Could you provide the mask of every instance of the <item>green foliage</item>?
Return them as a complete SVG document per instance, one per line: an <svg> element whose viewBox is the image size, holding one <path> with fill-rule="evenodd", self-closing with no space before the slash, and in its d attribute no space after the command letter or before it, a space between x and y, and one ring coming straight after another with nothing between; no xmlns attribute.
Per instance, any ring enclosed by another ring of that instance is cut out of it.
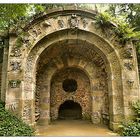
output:
<svg viewBox="0 0 140 140"><path fill-rule="evenodd" d="M0 29L3 30L8 29L10 25L14 26L17 20L20 18L24 16L27 16L28 15L27 12L26 12L29 7L29 4L0 4L0 14L1 12L0 17Z"/></svg>
<svg viewBox="0 0 140 140"><path fill-rule="evenodd" d="M140 100L139 100L136 102L132 103L132 106L137 115L136 121L137 120L139 123L140 121Z"/></svg>
<svg viewBox="0 0 140 140"><path fill-rule="evenodd" d="M135 28L132 28L126 21L113 17L110 13L106 12L105 12L98 14L96 17L96 24L99 25L100 28L104 31L106 30L104 29L109 29L109 28L113 30L116 35L118 36L120 43L125 44L127 40L128 41L131 40L131 39L140 37L140 32L136 31L135 30L134 32Z"/></svg>
<svg viewBox="0 0 140 140"><path fill-rule="evenodd" d="M109 16L111 15L105 12L101 13L96 16L96 24L100 26L99 27L103 28L101 29L109 28L111 24L111 22L110 22L112 18L113 17Z"/></svg>
<svg viewBox="0 0 140 140"><path fill-rule="evenodd" d="M22 82L19 80L13 80L9 81L9 84L14 83L12 82L17 82L15 83L20 84Z"/></svg>
<svg viewBox="0 0 140 140"><path fill-rule="evenodd" d="M133 38L137 38L136 41L132 42L134 43L136 47L136 51L138 60L139 68L140 70L140 42L139 44L140 40L140 4L136 4L128 3L126 4L110 4L109 9L106 11L109 13L113 16L117 18L118 18L122 17L121 18L124 22L128 23L131 28L133 29L134 33L137 36ZM140 76L140 73L139 74Z"/></svg>
<svg viewBox="0 0 140 140"><path fill-rule="evenodd" d="M0 108L4 108L5 106L5 102L4 102L0 100Z"/></svg>
<svg viewBox="0 0 140 140"><path fill-rule="evenodd" d="M34 132L34 131L31 127L26 124L21 120L18 118L14 116L8 111L7 112L4 108L4 103L0 101L0 136L33 136Z"/></svg>
<svg viewBox="0 0 140 140"><path fill-rule="evenodd" d="M121 125L120 126L121 132L121 136L140 136L140 123L136 122L127 122L129 123L124 123Z"/></svg>
<svg viewBox="0 0 140 140"><path fill-rule="evenodd" d="M0 4L0 31L3 32L3 31L6 32L6 31L8 32L11 27L21 26L23 23L29 21L32 16L39 13L40 12L44 11L45 9L45 7L41 4Z"/></svg>
<svg viewBox="0 0 140 140"><path fill-rule="evenodd" d="M86 8L87 9L93 9L94 6L95 8L95 4L87 4L83 3L85 4L79 3L75 4L77 3L73 4L68 4L65 3L61 4L40 4L46 8L46 10L53 8L64 8L66 6L74 6L74 5L78 7Z"/></svg>
<svg viewBox="0 0 140 140"><path fill-rule="evenodd" d="M138 34L136 33L138 32L134 32L134 29L130 27L129 26L128 24L124 22L119 22L118 20L118 26L114 28L114 32L118 35L119 38L121 43L124 44L127 42L125 41L129 41L133 38L136 38Z"/></svg>
<svg viewBox="0 0 140 140"><path fill-rule="evenodd" d="M67 4L43 4L41 5L44 6L46 10L53 8L59 8L59 7L63 8L64 6L65 5Z"/></svg>
<svg viewBox="0 0 140 140"><path fill-rule="evenodd" d="M16 47L21 47L22 45L22 40L21 36L19 36L16 41Z"/></svg>
<svg viewBox="0 0 140 140"><path fill-rule="evenodd" d="M135 120L130 122L122 123L122 125L120 125L120 134L123 136L140 136L140 100L139 100L136 102L132 103L132 107L136 113L136 119Z"/></svg>
<svg viewBox="0 0 140 140"><path fill-rule="evenodd" d="M131 27L135 27L135 30L139 31L140 29L140 4L133 4L127 3L129 4L110 4L110 6L108 10L109 13L118 18L118 17L122 17L122 16L126 18L122 19L133 26Z"/></svg>

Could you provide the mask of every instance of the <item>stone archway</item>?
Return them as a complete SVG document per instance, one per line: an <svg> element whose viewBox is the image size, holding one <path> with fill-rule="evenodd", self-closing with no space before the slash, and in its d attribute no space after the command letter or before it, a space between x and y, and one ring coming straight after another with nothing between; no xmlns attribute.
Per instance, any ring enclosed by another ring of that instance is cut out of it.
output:
<svg viewBox="0 0 140 140"><path fill-rule="evenodd" d="M68 100L66 101L62 104L60 105L58 113L58 119L82 119L82 107L78 103L71 100Z"/></svg>
<svg viewBox="0 0 140 140"><path fill-rule="evenodd" d="M75 41L74 39L70 41L74 41L74 43L78 41L83 43L83 47L84 46L88 45L90 47L84 47L80 50L87 55L86 56L93 58L95 62L92 64L99 62L99 66L105 63L106 63L108 73L106 74L110 77L108 77L108 84L111 83L108 89L110 93L114 93L113 92L114 89L111 88L117 88L116 86L112 86L114 85L111 80L111 75L115 75L116 79L113 80L114 83L121 83L120 71L119 67L110 67L113 68L113 71L111 70L109 65L113 65L112 64L112 63L108 63L108 61L106 61L106 57L104 53L108 54L110 52L107 52L112 50L105 50L105 52L100 51L95 45L90 43L90 40L89 42L81 40L83 37L84 31L83 30L81 34L79 30L79 34L77 39ZM34 96L35 91L36 87L35 88L36 79L32 77L36 77L36 70L37 64L41 64L38 62L40 62L38 58L40 58L43 53L45 49L45 48L41 48L45 45L41 44L40 45L42 46L38 47L40 46L36 47L41 49L38 53L38 55L34 55L38 52L35 48L33 49L28 57L27 62L27 68L29 69L25 69L25 83L29 83L24 85L24 94L26 101L24 102L25 106L30 106L33 103L28 100L26 100L32 96L33 98ZM110 120L110 126L112 125L111 121L112 122L114 115L112 115L113 111L115 113L113 110L115 109L111 104L115 101L118 105L113 104L117 107L122 106L122 96L120 88L118 91L118 89L114 92L119 95L115 96L110 95L110 104L108 104L110 106L109 111L109 115L107 112L107 116ZM50 102L50 81L53 74L57 69L57 64L56 62L56 66L50 67L46 73L47 77L46 78L48 82L47 81L46 90L47 88L46 92L43 84L41 89L44 90L40 93L45 94L41 97L45 97L47 92L47 96L46 99L41 99L43 100L47 100L44 102ZM50 113L49 104L44 105L46 104L45 103L41 102L40 107L41 105L44 109L42 111L40 109L39 112L41 111L40 115L40 124L46 124L43 122L49 123L50 121ZM88 63L83 56L83 60L78 62L79 67L81 67L85 70L85 67L88 74L90 73L91 74L91 78L93 74L97 75L96 74L91 72L93 68L91 65L92 62L87 65ZM92 118L93 122L98 123L102 122L101 121L101 113L99 113L103 111L98 108L93 110L92 114ZM111 52L108 56L112 57L109 61L114 61L113 64L114 66L117 66L119 63L114 53L116 52ZM114 111L118 112L118 116L116 119L121 121L121 119L119 119L123 117L123 108L118 108ZM99 83L97 82L95 87L94 87L97 91L96 95L98 95L98 91L102 90L102 86L104 86L104 83ZM57 42L56 41L58 38L49 37L55 42L48 46L54 46L52 45L59 46L60 48L59 42L61 45L61 41ZM34 122L35 118L35 116L25 115L25 120L29 120ZM99 73L99 77L101 76L103 71L107 71L103 67ZM97 102L100 100L97 96L97 98L93 96L92 98ZM90 34L89 35L88 32L84 36L89 36L89 39L91 39ZM68 44L67 40L62 40L62 42L64 41L64 43ZM51 60L47 65L47 66L52 65ZM59 69L63 67L59 65L58 64ZM38 99L38 95L36 93L36 99ZM35 108L33 108L32 112L35 112ZM46 43L46 48L49 48ZM103 56L104 60L100 57ZM71 63L70 61L70 65L74 65ZM39 77L43 79L43 76ZM94 78L92 82L96 82L94 80ZM46 110L44 110L45 108L49 108ZM40 44L41 42L43 43L45 41L41 41ZM92 41L95 43L94 39ZM87 50L82 50L84 49L89 49ZM98 52L99 56L98 54L94 52ZM81 58L79 56L78 60ZM100 59L102 61L97 61ZM120 100L115 100L118 98ZM61 64L61 60L60 59L60 64ZM47 43L49 43L48 41L47 39ZM64 59L65 61L65 57L64 55ZM43 60L41 63L43 64ZM93 48L94 50L90 49ZM77 64L77 61L73 61L76 62ZM114 101L113 100L112 98L114 98ZM63 64L62 65L66 63L62 63ZM32 94L29 93L31 93L32 90ZM23 111L26 112L26 111L27 110ZM57 36L56 34L55 37ZM91 57L94 56L96 57ZM56 61L57 63L57 58ZM116 72L117 74L114 73ZM34 107L34 102L33 105Z"/></svg>
<svg viewBox="0 0 140 140"><path fill-rule="evenodd" d="M89 47L85 47L81 48L82 52L84 53L92 60L93 56L95 55L94 59L93 59L95 64L97 64L98 66L98 62L99 62L99 66L103 64L106 64L106 68L107 68L105 71L105 67L104 66L99 70L100 72L95 76L99 77L103 74L105 73L103 72L108 71L106 76L109 75L108 80L108 84L97 82L96 85L92 88L96 90L97 97L98 93L103 87L104 89L104 85L109 85L108 89L109 92L113 92L110 90L113 90L118 87L116 87L112 82L110 77L112 74L117 78L112 81L120 84L121 82L120 72L120 68L116 66L119 64L117 57L115 60L114 52L111 53L110 56L114 58L109 60L114 62L113 66L117 67L116 68L110 67L113 68L113 71L111 70L109 65L112 64L105 60L107 59L102 51L101 51L94 45L87 42L86 42L80 41L80 37L79 39L79 43L81 42L84 44L81 46L86 46L87 43ZM119 95L107 97L110 98L110 104L108 104L110 108L109 110L110 112L109 114L103 111L103 113L100 107L94 110L92 114L92 119L94 123L99 123L103 120L100 118L105 115L105 120L106 118L110 120L110 125L112 125L111 122L111 120L113 120L114 115L112 115L112 112L115 108L114 109L111 102L114 100L111 98L114 98L115 103L119 104L118 105L114 104L116 106L114 107L119 107L115 111L119 112L118 113L117 118L122 118L123 116L123 108L120 108L119 106L123 106L122 100L122 96L120 88L116 90L116 92ZM47 91L43 91L42 93L48 95L46 101L47 99L50 103L50 81L53 74L57 69L57 64L56 62L56 66L52 65L51 62L47 64L48 68L47 81L48 79ZM42 112L40 115L42 119L40 119L41 123L45 124L44 123L44 122L49 123L50 121L50 113L49 108L47 104L46 107L48 110L45 111L44 109L40 112ZM86 72L91 74L90 78L91 76L96 73L89 72L92 71L93 67L91 64L92 62L88 64L86 70L87 68ZM89 62L87 62L84 60L82 60L78 65L84 69L85 65ZM60 66L59 64L58 67L62 68L63 65L65 65L65 61L62 63L61 63L62 61L58 59L54 60L57 62L58 61L60 62ZM51 46L53 45L58 46L61 48L61 43L59 40L59 43L53 43ZM93 101L94 99L97 103L99 99L99 98L93 97ZM62 43L63 45L63 42L67 44L68 44L68 42L64 40ZM30 72L28 70L26 75L30 75ZM64 61L67 56L64 55L63 58ZM76 40L72 40L74 43L78 41ZM32 62L32 64L37 64L37 60L35 63ZM40 54L44 49L43 50L39 47L37 47L41 49L41 50ZM104 95L108 95L105 91ZM44 103L40 103L43 105L40 106L44 106ZM71 63L70 61L70 65L75 65ZM81 57L76 58L79 60ZM30 62L30 56L29 58L29 64ZM27 78L29 83L30 80ZM35 73L35 68L32 72L34 71ZM91 82L94 82L94 79L92 79L93 81ZM87 49L88 50L83 50L83 49ZM32 51L34 52L35 51L36 53L36 50ZM92 53L90 54L86 54L87 53ZM110 84L109 83L109 81L111 83L113 84ZM79 38L81 34L79 34ZM110 49L107 51L111 51ZM31 55L32 57L35 55ZM38 62L39 64L39 60L38 58ZM26 87L25 90L28 88L25 86ZM55 41L55 37L54 40L52 41ZM116 72L117 74L113 73ZM106 100L106 96L105 99L103 100ZM100 59L101 61L98 61ZM114 89L110 89L113 88L115 88ZM120 92L118 91L119 89L120 91ZM94 49L93 51L91 50ZM68 53L63 53L66 54ZM41 54L39 57L40 58ZM119 81L120 78L120 83ZM108 57L109 58L109 54ZM104 57L104 61L103 59Z"/></svg>
<svg viewBox="0 0 140 140"><path fill-rule="evenodd" d="M136 100L139 98L139 84L137 64L135 49L132 43L128 42L123 47L113 35L108 33L107 29L105 34L95 26L95 12L79 9L66 9L57 9L56 11L52 11L38 18L25 27L24 33L28 34L23 37L22 48L15 48L16 44L17 36L10 36L10 46L8 60L8 69L6 82L7 82L5 95L1 95L6 97L6 108L16 113L23 118L24 121L32 125L36 124L36 120L39 119L42 123L50 121L50 112L51 82L52 76L60 70L67 67L80 68L87 76L91 84L91 94L92 102L98 105L103 95L104 104L109 105L103 109L101 104L96 108L92 107L91 117L93 122L100 123L100 121L96 118L109 118L109 124L111 129L116 130L119 123L123 120L132 118L134 114L133 114L131 109L129 109L129 101ZM134 64L132 68L130 64Z"/></svg>
<svg viewBox="0 0 140 140"><path fill-rule="evenodd" d="M95 83L93 82L97 83L93 86L91 88L95 89L95 96L94 98L94 93L92 99L95 103L98 107L93 108L92 114L91 117L94 123L101 123L105 118L101 117L105 115L110 121L111 122L113 116L108 112L111 112L112 106L108 103L107 103L108 107L105 107L106 111L105 112L103 111L105 110L100 108L101 105L98 106L98 103L101 97L99 97L102 96L108 96L108 94L107 94L111 89L111 85L108 87L109 80L111 80L109 75L114 73L110 73L109 67L105 67L109 64L106 60L106 58L102 52L95 46L94 45L87 42L83 42L80 38L77 45L77 40L71 40L70 43L66 41L58 42L60 43L55 43L46 48L46 50L47 51L42 51L42 53L39 57L38 62L40 70L39 69L40 73L43 73L42 69L46 68L47 69L46 76L47 84L43 84L41 89L45 89L43 87L47 86L47 90L40 91L41 94L42 93L41 97L45 97L46 99L41 99L44 100L48 100L49 103L50 101L50 82L53 75L57 70L62 68L65 66L75 66L80 67L85 70L87 74L90 78L90 82ZM40 120L44 125L44 121L49 123L50 119L50 115L49 109L50 111L49 105L45 105L42 101L41 106L47 106L44 108L49 108L46 111L43 109L40 114L41 115ZM53 57L48 58L50 53L48 50L50 49L48 48L53 48L53 52L51 49L51 53L56 55L57 56L58 56L55 60ZM72 49L76 52L81 53L79 54L74 55L74 57L71 56L71 52L72 53L76 54L70 50ZM105 102L109 102L108 101L109 97L105 98L103 97ZM97 68L101 68L99 70L95 69L95 71L94 70L94 66L95 64ZM61 49L57 51L56 52L54 48L58 49L59 47ZM68 49L65 48L67 44L72 47L67 47ZM101 78L101 82L97 80L96 82L96 79ZM86 55L83 57L79 57L79 55ZM78 49L81 45L82 48L80 50ZM46 66L45 63L46 62L50 61L47 64ZM59 57L59 53L63 56ZM41 78L45 78L44 76L40 76ZM61 50L64 46L64 51ZM107 82L105 79L108 77L108 78ZM106 84L105 82L104 84L104 80L108 83ZM46 56L47 61L44 59ZM115 71L119 72L116 68ZM94 72L96 71L99 73L98 74ZM68 51L68 54L64 53ZM74 62L73 59L77 59ZM95 75L96 78L92 78ZM97 94L101 95L98 97L95 97L99 95ZM71 44L73 41L73 45ZM46 53L44 52L48 52L48 54ZM38 95L39 93L37 93L37 97ZM46 98L46 94L47 92L47 96ZM110 110L109 106L111 106ZM120 116L122 115L120 112ZM75 47L78 46L79 44L79 47ZM45 56L44 57L44 58L41 57ZM37 83L39 83L38 80ZM108 90L108 92L105 91ZM118 108L117 111L119 111ZM107 110L108 113L106 113ZM74 47L75 49L72 48ZM107 73L105 72L108 71ZM121 97L120 100L122 99ZM111 99L110 102L111 103Z"/></svg>

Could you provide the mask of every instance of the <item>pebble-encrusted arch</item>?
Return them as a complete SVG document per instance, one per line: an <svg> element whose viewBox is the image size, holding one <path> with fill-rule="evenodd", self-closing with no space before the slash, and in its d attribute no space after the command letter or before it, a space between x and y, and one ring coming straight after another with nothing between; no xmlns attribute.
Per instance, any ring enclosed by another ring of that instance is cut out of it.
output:
<svg viewBox="0 0 140 140"><path fill-rule="evenodd" d="M91 93L92 88L91 77L87 76L89 75L90 75L90 74L87 69L84 68L84 66L81 66L77 64L78 65L74 65L66 67L66 68L64 67L58 70L56 70L53 74L52 72L51 80L48 80L48 83L51 83L49 84L50 86L50 91L49 91L47 96L50 97L51 97L50 102L50 107L52 103L55 104L55 107L52 108L56 108L52 111L51 110L51 106L49 111L48 109L49 114L47 115L51 115L46 117L51 119L50 120L53 118L54 120L58 118L58 116L59 106L63 103L68 100L72 100L78 103L79 103L82 108L83 112L82 110L83 117L84 115L87 110L87 108L81 105L84 103L80 102L80 100L75 98L77 97L75 96L76 97L72 96L64 96L63 99L59 100L61 101L56 101L56 99L57 98L53 97L53 94L51 90L53 89L52 86L52 82L54 82L54 79L57 77L55 76L61 72L61 76L63 75L62 71L64 72L66 69L73 70L71 69L75 70L79 70L77 71L81 73L85 75L83 76L86 76L87 83L86 83L89 87L89 95L88 95L90 98L90 100L88 100L87 104L91 104L87 107L90 108L90 112L89 115L92 111L92 107L91 109L92 103L92 94L94 93ZM53 115L50 114L53 112ZM76 78L75 80L77 80Z"/></svg>
<svg viewBox="0 0 140 140"><path fill-rule="evenodd" d="M110 97L110 102L114 102L114 100L116 100L114 106L110 106L110 114L116 114L122 116L119 118L122 118L123 114L123 108L119 107L123 104L122 102L123 98L122 91L120 87L122 81L121 76L121 69L120 62L118 56L118 55L113 47L104 39L100 37L94 33L87 31L81 30L77 30L77 35L73 34L71 34L71 30L69 29L61 31L57 31L49 36L45 36L47 37L45 38L36 45L34 47L28 55L25 67L25 77L24 82L29 84L26 85L25 83L24 88L24 96L26 99L26 95L31 93L32 92L32 97L34 96L35 86L35 78L33 79L35 76L36 70L35 72L36 64L37 60L41 53L49 46L57 42L58 43L63 40L70 40L71 38L77 40L82 40L88 43L92 44L98 48L104 55L104 59L108 61L107 64L108 69L110 72L109 71L110 78L109 82L111 86L110 87L109 91ZM33 91L28 91L28 87L30 84L34 86L32 86L32 90ZM114 121L113 117L112 116L110 121ZM86 40L85 37L85 36L87 36ZM119 121L117 120L115 120L115 121ZM119 85L119 89L118 87Z"/></svg>
<svg viewBox="0 0 140 140"><path fill-rule="evenodd" d="M44 16L44 19L37 22L31 25L32 24L30 24L25 32L29 34L23 38L24 42L26 43L22 46L26 48L26 54L24 58L24 62L23 66L25 67L24 74L24 94L23 96L25 100L28 99L28 94L30 94L30 98L34 98L35 87L35 83L36 67L37 61L41 53L49 46L57 42L58 43L63 40L68 41L73 39L79 41L77 40L81 40L94 45L96 50L100 50L100 54L103 56L106 61L107 66L108 70L108 74L110 79L109 81L111 86L110 86L109 90L111 101L114 106L115 107L111 107L110 114L121 114L122 117L123 112L123 108L118 108L123 105L122 101L123 99L122 90L122 86L120 91L120 86L122 82L121 75L121 66L119 58L119 53L117 52L117 48L110 43L108 39L105 39L99 29L96 28L95 22L94 17L95 19L95 13L93 13L86 11L85 13L79 10L65 10L62 12L57 12L59 13L57 16L56 12L52 12L51 16ZM115 99L119 99L117 100L114 105L113 103ZM113 119L109 121L114 121L114 117ZM86 13L86 16L83 15Z"/></svg>

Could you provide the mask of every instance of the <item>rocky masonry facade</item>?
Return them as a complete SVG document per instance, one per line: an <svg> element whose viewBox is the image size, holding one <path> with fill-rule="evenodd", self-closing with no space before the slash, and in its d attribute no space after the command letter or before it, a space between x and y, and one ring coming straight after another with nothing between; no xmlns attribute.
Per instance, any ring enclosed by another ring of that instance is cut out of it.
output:
<svg viewBox="0 0 140 140"><path fill-rule="evenodd" d="M90 59L88 58L90 54L86 54L88 50L91 54L87 44L84 48L82 42L75 45L75 41L71 41L71 45L68 43L64 43L57 48L55 45L50 47L50 48L42 53L40 57L37 76L37 89L38 89L36 94L38 98L36 98L36 104L40 105L37 110L42 113L35 119L46 117L44 114L45 112L49 115L47 108L51 107L50 110L51 110L50 114L51 119L58 119L58 114L59 106L67 100L73 100L78 103L82 106L83 113L83 119L92 119L94 123L103 122L103 115L107 115L105 119L109 117L108 95L107 80L107 75L103 61L95 51L92 52L96 55L92 61L98 61L94 59L99 59L98 64L92 63ZM77 83L77 89L73 92L65 91L63 88L63 82L67 79L74 79ZM51 84L48 78L52 71L57 68L59 68L51 77ZM50 98L46 93L48 91L48 87L50 87ZM83 57L78 53L82 53L84 57ZM91 113L94 112L92 117ZM94 100L94 103L91 101ZM47 59L48 56L48 61ZM48 62L49 59L49 64ZM40 102L41 99L41 104Z"/></svg>
<svg viewBox="0 0 140 140"><path fill-rule="evenodd" d="M115 35L107 29L105 33L97 27L95 20L96 12L76 8L78 7L66 7L64 8L50 10L47 14L43 14L33 20L21 30L18 31L18 37L16 33L12 33L10 37L8 56L8 66L6 75L7 79L1 79L4 81L6 88L6 92L2 92L1 96L6 103L6 108L10 110L14 113L23 118L24 121L32 125L48 125L53 120L57 119L60 105L69 100L79 103L82 109L82 119L90 119L94 123L99 124L103 123L108 125L112 130L116 130L118 128L118 124L124 120L133 118L134 114L130 108L129 103L140 98L138 72L135 48L131 42L127 42L124 46L120 44ZM65 90L63 86L65 80L67 79L74 80L77 85L75 90L71 91ZM20 42L20 47L18 47Z"/></svg>
<svg viewBox="0 0 140 140"><path fill-rule="evenodd" d="M60 105L64 102L68 100L72 100L80 104L82 108L82 114L83 119L90 119L91 113L91 97L89 81L84 73L78 69L72 68L68 68L63 70L62 71L57 73L53 79L52 83L51 98L51 117L53 120L58 118L58 112ZM70 80L72 79L76 81L77 85L76 89L72 90L72 92L65 91L65 87L63 90L63 82L68 79Z"/></svg>

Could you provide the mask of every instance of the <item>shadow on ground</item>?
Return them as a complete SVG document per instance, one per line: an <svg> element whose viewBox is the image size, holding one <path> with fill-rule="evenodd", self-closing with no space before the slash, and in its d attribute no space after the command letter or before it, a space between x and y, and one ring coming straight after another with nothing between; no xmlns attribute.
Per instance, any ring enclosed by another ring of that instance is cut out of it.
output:
<svg viewBox="0 0 140 140"><path fill-rule="evenodd" d="M92 124L90 121L80 120L56 120L58 121L53 121L50 125L46 127L44 126L37 126L37 128L36 135L39 136L118 136L117 134L112 132L112 131L107 128L107 126L99 125Z"/></svg>

